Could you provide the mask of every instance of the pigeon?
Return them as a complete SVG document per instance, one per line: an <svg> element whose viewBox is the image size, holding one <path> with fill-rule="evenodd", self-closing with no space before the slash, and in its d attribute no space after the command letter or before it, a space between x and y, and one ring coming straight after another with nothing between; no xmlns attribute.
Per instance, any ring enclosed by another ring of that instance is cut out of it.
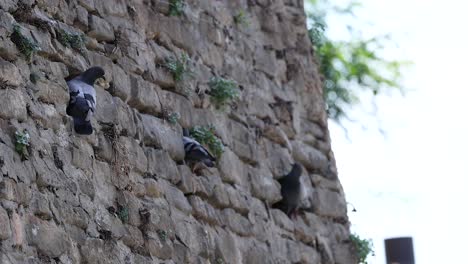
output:
<svg viewBox="0 0 468 264"><path fill-rule="evenodd" d="M184 128L183 131L183 141L185 153L185 160L189 163L196 163L192 171L194 172L201 167L205 166L208 167L214 167L214 163L216 160L214 156L203 146L197 141L189 136L188 130Z"/></svg>
<svg viewBox="0 0 468 264"><path fill-rule="evenodd" d="M96 79L103 77L105 73L101 67L91 67L76 77L66 82L69 88L70 99L66 111L68 115L73 117L75 131L79 134L88 135L92 134L93 130L91 123L91 117L95 111L96 107L96 92L93 86Z"/></svg>
<svg viewBox="0 0 468 264"><path fill-rule="evenodd" d="M273 207L281 210L287 214L291 218L295 218L297 215L297 210L301 200L301 186L300 177L302 173L302 168L297 162L292 165L292 170L285 176L278 180L281 186L281 190L282 200L274 204Z"/></svg>

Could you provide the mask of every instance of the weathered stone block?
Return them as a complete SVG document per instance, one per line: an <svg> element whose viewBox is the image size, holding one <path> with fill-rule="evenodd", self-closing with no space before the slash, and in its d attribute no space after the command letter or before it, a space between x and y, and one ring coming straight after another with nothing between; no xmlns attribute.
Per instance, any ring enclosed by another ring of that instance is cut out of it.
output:
<svg viewBox="0 0 468 264"><path fill-rule="evenodd" d="M117 199L117 203L124 208L128 209L128 224L135 226L140 226L142 223L142 219L140 213L141 208L142 210L142 204L141 200L137 197L135 196L133 192L123 191L125 192L120 193L120 194Z"/></svg>
<svg viewBox="0 0 468 264"><path fill-rule="evenodd" d="M112 69L113 82L111 83L111 87L110 92L115 96L117 96L122 99L125 103L130 96L131 92L131 86L130 77L129 77L127 72L126 72L120 67L115 64L113 64Z"/></svg>
<svg viewBox="0 0 468 264"><path fill-rule="evenodd" d="M263 131L263 133L266 137L274 142L279 144L286 148L290 151L292 151L292 147L286 134L280 127L271 125L267 125Z"/></svg>
<svg viewBox="0 0 468 264"><path fill-rule="evenodd" d="M161 181L166 199L171 207L174 207L178 209L186 214L190 214L192 210L192 208L187 199L184 195L182 191L181 191L177 188L171 185L169 182Z"/></svg>
<svg viewBox="0 0 468 264"><path fill-rule="evenodd" d="M134 110L122 101L120 98L114 97L114 103L116 104L117 112L116 120L120 127L122 135L130 137L134 137L136 133L137 129L136 122L135 124Z"/></svg>
<svg viewBox="0 0 468 264"><path fill-rule="evenodd" d="M95 7L101 16L106 17L104 16L109 16L124 17L127 13L127 9L126 2L123 0L112 0L107 2L97 1L95 3Z"/></svg>
<svg viewBox="0 0 468 264"><path fill-rule="evenodd" d="M65 232L65 231L58 227L54 224L50 222L42 220L33 216L28 217L28 222L26 226L26 230L28 241L33 245L37 247L40 252L46 256L53 258L58 257L68 251L71 247L71 243L69 237Z"/></svg>
<svg viewBox="0 0 468 264"><path fill-rule="evenodd" d="M267 50L266 50L262 47L257 47L255 53L255 69L256 69L268 75L268 76L275 77L277 69L277 67L275 55L273 51Z"/></svg>
<svg viewBox="0 0 468 264"><path fill-rule="evenodd" d="M95 5L94 0L77 0L79 1L77 2L89 11L94 11L95 9Z"/></svg>
<svg viewBox="0 0 468 264"><path fill-rule="evenodd" d="M44 128L50 128L55 131L59 130L62 125L63 127L62 120L63 116L59 112L65 113L65 105L60 106L56 107L56 106L52 104L42 103L37 102L29 105L30 116Z"/></svg>
<svg viewBox="0 0 468 264"><path fill-rule="evenodd" d="M94 154L93 148L83 140L81 140L79 148L77 148L73 147L72 152L72 164L75 166L84 170L89 170L92 166Z"/></svg>
<svg viewBox="0 0 468 264"><path fill-rule="evenodd" d="M130 78L131 84L131 95L128 104L133 107L137 109L141 112L148 113L154 115L158 115L161 111L161 106L160 99L158 93L158 88L155 84L148 82L144 80L139 76L133 76L133 74Z"/></svg>
<svg viewBox="0 0 468 264"><path fill-rule="evenodd" d="M150 197L160 198L163 194L162 186L159 185L157 181L151 178L145 178L144 182L145 186L145 194Z"/></svg>
<svg viewBox="0 0 468 264"><path fill-rule="evenodd" d="M112 41L115 39L114 32L112 27L108 22L101 18L94 15L91 15L89 22L90 30L90 32L88 32L88 35L95 38L99 41Z"/></svg>
<svg viewBox="0 0 468 264"><path fill-rule="evenodd" d="M117 108L113 98L107 91L98 86L95 86L96 94L96 106L95 117L97 121L102 123L111 124L115 123L117 112Z"/></svg>
<svg viewBox="0 0 468 264"><path fill-rule="evenodd" d="M316 188L314 194L313 204L314 212L321 216L331 217L335 218L339 218L346 217L346 202L344 196L339 193L335 192L325 189L320 188Z"/></svg>
<svg viewBox="0 0 468 264"><path fill-rule="evenodd" d="M290 232L293 232L294 230L294 224L290 218L285 214L281 211L276 209L274 209L270 211L274 221L276 225Z"/></svg>
<svg viewBox="0 0 468 264"><path fill-rule="evenodd" d="M148 167L148 161L144 151L142 147L138 143L135 139L127 137L119 137L118 144L122 145L121 154L122 156L120 162L127 162L130 167L137 172L142 173L146 172Z"/></svg>
<svg viewBox="0 0 468 264"><path fill-rule="evenodd" d="M327 158L324 154L317 150L312 147L297 141L292 142L294 159L304 165L308 169L317 171L322 173L326 176L325 172L328 170L329 163Z"/></svg>
<svg viewBox="0 0 468 264"><path fill-rule="evenodd" d="M265 151L265 155L267 159L267 163L272 173L274 178L279 178L285 175L290 171L293 160L290 154L286 148L284 148L277 144L265 140L264 143L266 147Z"/></svg>
<svg viewBox="0 0 468 264"><path fill-rule="evenodd" d="M16 119L20 121L24 121L27 116L26 101L23 94L20 90L14 90L9 88L7 89L0 89L0 105L3 107L0 107L0 117L7 119Z"/></svg>
<svg viewBox="0 0 468 264"><path fill-rule="evenodd" d="M24 245L26 241L25 240L25 228L24 221L20 215L15 211L14 210L11 214L10 223L12 234L13 245L16 246L20 247Z"/></svg>
<svg viewBox="0 0 468 264"><path fill-rule="evenodd" d="M237 213L232 209L228 208L227 208L222 211L222 212L224 223L234 232L241 236L252 236L253 234L253 227L249 220Z"/></svg>
<svg viewBox="0 0 468 264"><path fill-rule="evenodd" d="M248 193L244 190L243 190L239 187L236 188L231 186L226 186L225 190L226 190L229 201L230 207L234 209L242 214L247 214L249 210L251 201L250 193Z"/></svg>
<svg viewBox="0 0 468 264"><path fill-rule="evenodd" d="M11 235L10 222L7 212L3 207L0 207L0 240L4 240L10 238Z"/></svg>
<svg viewBox="0 0 468 264"><path fill-rule="evenodd" d="M14 43L10 40L5 37L0 37L0 57L1 57L6 60L11 61L12 61L16 60L18 55L18 51ZM0 35L6 36L6 32L0 28ZM1 33L5 32L4 33L4 34Z"/></svg>
<svg viewBox="0 0 468 264"><path fill-rule="evenodd" d="M49 200L47 196L39 192L38 192L34 194L33 202L32 200L31 206L35 215L40 218L46 220L50 220L52 217L52 213L49 206Z"/></svg>
<svg viewBox="0 0 468 264"><path fill-rule="evenodd" d="M226 191L226 188L224 184L222 183L215 183L212 189L212 198L211 202L216 206L222 208L230 207L229 206L229 197Z"/></svg>
<svg viewBox="0 0 468 264"><path fill-rule="evenodd" d="M158 234L153 232L150 232L146 234L149 238L145 240L145 246L151 256L157 257L157 258L165 260L172 258L173 253L173 249L172 244L170 240L166 238L166 239L161 238Z"/></svg>
<svg viewBox="0 0 468 264"><path fill-rule="evenodd" d="M184 194L194 194L197 190L197 186L198 188L197 181L193 178L196 177L193 173L192 175L191 169L186 165L179 165L177 166L181 180L178 184L178 188L181 189Z"/></svg>
<svg viewBox="0 0 468 264"><path fill-rule="evenodd" d="M209 204L203 201L200 197L194 195L190 195L192 196L189 196L189 201L193 209L193 213L196 218L199 218L205 221L215 225L218 225L220 220L219 217L219 213Z"/></svg>
<svg viewBox="0 0 468 264"><path fill-rule="evenodd" d="M68 89L65 82L55 82L57 81L52 82L44 79L40 79L35 86L37 90L36 95L41 102L43 102L56 105L56 106L68 104L69 98Z"/></svg>
<svg viewBox="0 0 468 264"><path fill-rule="evenodd" d="M19 72L17 67L13 64L9 62L2 59L0 59L0 77L4 85L9 86L17 87L18 86L23 82L22 78Z"/></svg>
<svg viewBox="0 0 468 264"><path fill-rule="evenodd" d="M2 182L0 182L0 198L3 199L11 201L16 201L17 199L17 193L16 182L12 179L8 178L4 178Z"/></svg>
<svg viewBox="0 0 468 264"><path fill-rule="evenodd" d="M317 246L319 250L321 258L322 263L326 264L330 264L335 263L332 250L330 241L327 238L320 235L318 236L317 237Z"/></svg>
<svg viewBox="0 0 468 264"><path fill-rule="evenodd" d="M95 161L93 167L93 184L95 191L95 200L102 204L106 207L112 206L115 200L116 190L112 183L111 178L112 170L108 164L100 161Z"/></svg>
<svg viewBox="0 0 468 264"><path fill-rule="evenodd" d="M125 226L127 233L123 236L122 240L124 244L133 249L136 250L144 244L144 240L142 232L136 227L129 225Z"/></svg>
<svg viewBox="0 0 468 264"><path fill-rule="evenodd" d="M177 161L180 161L184 159L185 153L183 146L182 137L182 132L180 127L176 126L171 126L167 123L160 119L153 116L148 115L144 114L139 114L138 117L143 126L143 142L148 146L152 146L166 150L170 154L171 158Z"/></svg>
<svg viewBox="0 0 468 264"><path fill-rule="evenodd" d="M219 230L219 235L216 239L216 254L217 258L226 263L234 263L238 264L243 263L242 259L242 255L240 249L240 242L234 234L227 232L223 230Z"/></svg>
<svg viewBox="0 0 468 264"><path fill-rule="evenodd" d="M231 145L232 150L242 159L249 163L254 164L258 162L258 147L256 140L256 136L251 132L250 132L248 128L237 122L233 121L228 121L228 130L232 138Z"/></svg>
<svg viewBox="0 0 468 264"><path fill-rule="evenodd" d="M238 184L242 186L247 186L247 176L245 166L236 155L230 149L226 148L219 161L219 168L223 181L230 183Z"/></svg>
<svg viewBox="0 0 468 264"><path fill-rule="evenodd" d="M148 173L152 174L158 177L169 180L174 184L177 184L180 180L180 175L175 162L170 157L168 152L163 150L150 148L146 148L145 150L148 160L148 170L147 168Z"/></svg>
<svg viewBox="0 0 468 264"><path fill-rule="evenodd" d="M193 106L190 100L183 96L169 91L161 90L159 93L163 109L169 114L172 113L176 113L180 114L180 119L178 120L179 124L183 127L188 127L192 124Z"/></svg>
<svg viewBox="0 0 468 264"><path fill-rule="evenodd" d="M270 204L272 204L280 200L281 200L281 195L280 186L278 182L274 180L271 172L263 166L260 166L260 168L248 167L249 171L248 173L251 185L251 190L253 195L258 198L264 200Z"/></svg>

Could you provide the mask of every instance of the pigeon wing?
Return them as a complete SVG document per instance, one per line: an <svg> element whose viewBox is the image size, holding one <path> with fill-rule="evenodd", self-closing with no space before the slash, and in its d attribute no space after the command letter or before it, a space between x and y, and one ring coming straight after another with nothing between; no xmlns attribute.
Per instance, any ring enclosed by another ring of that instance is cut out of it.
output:
<svg viewBox="0 0 468 264"><path fill-rule="evenodd" d="M186 153L186 157L189 159L197 161L205 161L208 163L210 163L216 160L214 156L202 145L200 143L193 139L188 137L183 137L184 147L184 149Z"/></svg>
<svg viewBox="0 0 468 264"><path fill-rule="evenodd" d="M69 89L70 96L70 100L66 110L68 115L72 116L74 120L74 125L75 131L79 134L83 134L87 135L92 134L91 117L95 110L96 106L96 93L93 86L87 84L79 80L79 77L67 82Z"/></svg>

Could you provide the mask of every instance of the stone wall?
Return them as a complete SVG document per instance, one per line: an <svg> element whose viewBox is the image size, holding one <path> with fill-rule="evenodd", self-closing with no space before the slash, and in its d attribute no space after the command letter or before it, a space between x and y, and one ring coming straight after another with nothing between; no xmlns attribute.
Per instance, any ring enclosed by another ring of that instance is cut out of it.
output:
<svg viewBox="0 0 468 264"><path fill-rule="evenodd" d="M344 194L338 179L327 127L320 81L307 32L302 0L187 0L183 16L169 16L168 0L0 0L0 219L1 263L354 263L349 242L349 225ZM72 119L64 113L69 98L65 79L92 65L100 65L105 69L108 86L97 86L97 112L93 119L94 134L80 137L73 130ZM214 124L216 134L226 148L216 167L196 175L183 162L182 127ZM291 221L283 212L270 207L281 198L277 179L289 171L293 160L299 161L307 170L302 177L307 195L298 218ZM210 100L208 82L214 75L236 80L240 88L240 100L225 109L215 109ZM169 57L181 56L184 52L191 58L193 75L178 83L163 65ZM41 48L29 58L20 52L13 40L15 29ZM29 159L23 160L15 150L15 132L24 129L30 134ZM85 34L84 47L76 38L67 44L64 36ZM180 113L180 118L175 125L166 120L168 113ZM234 16L245 13L247 23L235 23Z"/></svg>

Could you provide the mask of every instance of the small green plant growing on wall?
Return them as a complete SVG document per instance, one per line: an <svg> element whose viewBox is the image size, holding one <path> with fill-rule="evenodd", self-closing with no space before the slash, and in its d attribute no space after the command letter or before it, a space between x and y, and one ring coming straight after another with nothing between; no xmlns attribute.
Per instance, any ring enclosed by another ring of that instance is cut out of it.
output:
<svg viewBox="0 0 468 264"><path fill-rule="evenodd" d="M184 53L179 57L174 57L166 59L164 66L166 68L170 71L175 81L178 82L182 81L188 78L189 77L193 76L193 72L191 68L191 60L188 56L188 55Z"/></svg>
<svg viewBox="0 0 468 264"><path fill-rule="evenodd" d="M32 57L33 53L40 50L40 48L37 43L23 35L21 32L21 29L19 25L14 25L13 30L13 32L11 36L11 41L16 45L18 49L25 57L28 61L30 61Z"/></svg>
<svg viewBox="0 0 468 264"><path fill-rule="evenodd" d="M57 33L57 38L60 43L67 47L70 47L74 49L79 51L83 51L85 43L85 37L83 34L75 33L71 33L66 31L62 29L59 29Z"/></svg>
<svg viewBox="0 0 468 264"><path fill-rule="evenodd" d="M239 10L237 14L233 17L234 21L235 24L238 25L244 26L248 26L249 24L248 18L244 10Z"/></svg>
<svg viewBox="0 0 468 264"><path fill-rule="evenodd" d="M129 211L127 207L121 206L119 205L116 213L119 218L124 224L128 223L129 219Z"/></svg>
<svg viewBox="0 0 468 264"><path fill-rule="evenodd" d="M350 240L353 246L358 259L358 263L362 264L366 264L368 263L366 259L369 255L370 254L374 254L373 245L372 240L368 239L363 239L359 237L359 236L355 234L351 234L350 236Z"/></svg>
<svg viewBox="0 0 468 264"><path fill-rule="evenodd" d="M238 87L236 82L232 80L226 79L219 77L212 77L209 82L210 89L209 93L217 108L223 107L230 102L235 99L239 97Z"/></svg>
<svg viewBox="0 0 468 264"><path fill-rule="evenodd" d="M213 153L211 154L215 155L218 159L224 151L224 146L219 138L215 136L214 132L215 130L213 125L208 125L210 126L196 126L191 129L190 130L190 136L194 138L196 140L203 145L204 145Z"/></svg>
<svg viewBox="0 0 468 264"><path fill-rule="evenodd" d="M40 76L39 74L35 72L31 72L29 78L30 76L30 81L34 84L38 84L36 83L40 80Z"/></svg>
<svg viewBox="0 0 468 264"><path fill-rule="evenodd" d="M178 112L173 112L169 114L168 113L167 119L169 123L173 125L177 123L181 116L180 115Z"/></svg>
<svg viewBox="0 0 468 264"><path fill-rule="evenodd" d="M167 235L168 237L167 231L159 229L158 228L157 233L161 241L164 242L167 240Z"/></svg>
<svg viewBox="0 0 468 264"><path fill-rule="evenodd" d="M169 15L172 16L179 16L183 14L183 12L185 5L185 0L169 0Z"/></svg>
<svg viewBox="0 0 468 264"><path fill-rule="evenodd" d="M25 130L22 131L24 132L16 131L15 134L15 148L16 152L20 155L22 160L27 160L29 156L28 149L28 148L30 144L30 137L29 133Z"/></svg>

